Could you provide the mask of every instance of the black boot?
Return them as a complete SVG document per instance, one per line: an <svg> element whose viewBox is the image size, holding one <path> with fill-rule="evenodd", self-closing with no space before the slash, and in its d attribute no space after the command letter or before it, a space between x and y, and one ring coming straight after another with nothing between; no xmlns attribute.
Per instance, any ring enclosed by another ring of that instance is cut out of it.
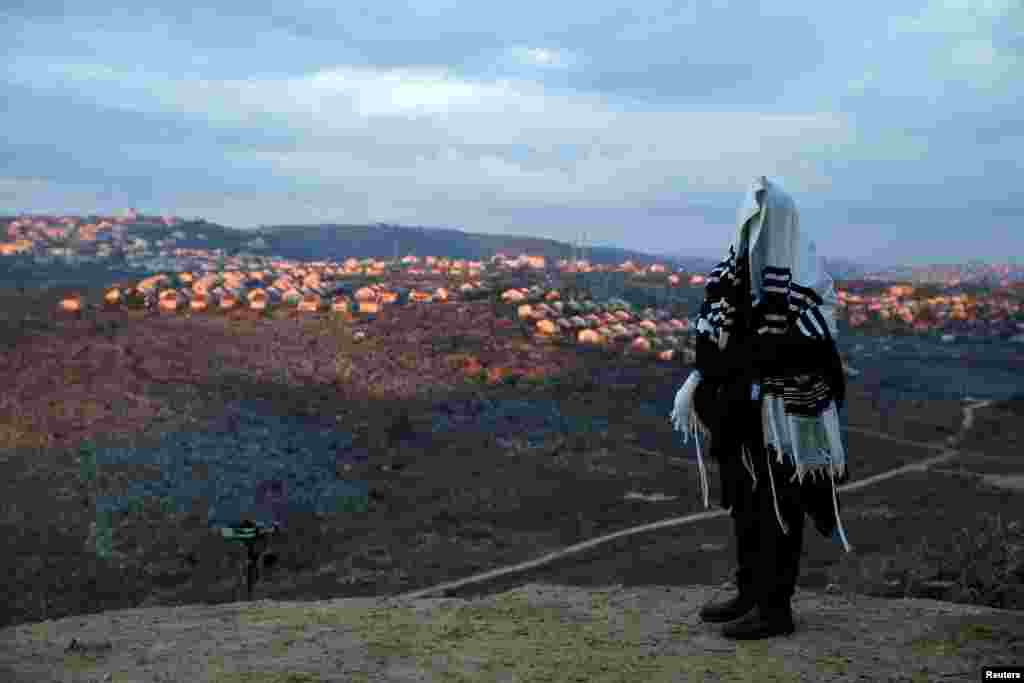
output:
<svg viewBox="0 0 1024 683"><path fill-rule="evenodd" d="M723 637L739 640L759 639L792 634L795 630L791 609L788 603L784 605L759 605L740 620L726 625L722 630Z"/></svg>
<svg viewBox="0 0 1024 683"><path fill-rule="evenodd" d="M724 623L738 619L751 611L756 605L756 601L750 593L741 590L737 596L725 602L710 604L701 609L699 615L703 621L711 623Z"/></svg>
<svg viewBox="0 0 1024 683"><path fill-rule="evenodd" d="M735 583L738 588L738 595L727 602L705 605L698 614L703 621L711 623L724 623L740 618L753 609L757 602L755 586L755 570L759 547L759 526L753 512L753 508L749 500L749 491L742 491L743 486L750 486L748 482L741 480L737 487L730 513L734 521L734 533L736 541L738 567L735 573ZM730 476L741 476L730 470Z"/></svg>

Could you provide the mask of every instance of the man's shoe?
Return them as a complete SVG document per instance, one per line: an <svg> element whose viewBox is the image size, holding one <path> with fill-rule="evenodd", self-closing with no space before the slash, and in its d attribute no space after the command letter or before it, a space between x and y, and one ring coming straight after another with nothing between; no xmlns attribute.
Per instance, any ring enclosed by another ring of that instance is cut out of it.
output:
<svg viewBox="0 0 1024 683"><path fill-rule="evenodd" d="M761 607L757 607L749 612L744 618L724 626L722 633L724 637L739 640L761 639L783 635L791 635L795 630L791 611L787 608L782 608L767 610Z"/></svg>
<svg viewBox="0 0 1024 683"><path fill-rule="evenodd" d="M701 609L699 615L703 621L711 623L722 623L732 621L743 616L752 610L756 605L755 600L742 592L731 600L721 603L707 605Z"/></svg>

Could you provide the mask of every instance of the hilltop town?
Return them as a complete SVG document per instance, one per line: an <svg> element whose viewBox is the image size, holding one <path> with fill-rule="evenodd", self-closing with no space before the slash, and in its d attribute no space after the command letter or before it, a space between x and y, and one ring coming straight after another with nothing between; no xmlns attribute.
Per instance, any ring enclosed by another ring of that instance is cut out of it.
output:
<svg viewBox="0 0 1024 683"><path fill-rule="evenodd" d="M93 263L116 263L129 269L158 270L179 265L178 260L193 257L217 258L226 254L223 248L186 248L180 244L186 240L192 243L209 241L209 236L201 232L203 221L188 222L175 216L150 217L128 211L121 216L25 216L0 220L0 256L23 256L23 261L38 265L62 264L72 266ZM257 240L251 240L250 246L254 251L260 247ZM181 227L200 227L187 233Z"/></svg>
<svg viewBox="0 0 1024 683"><path fill-rule="evenodd" d="M652 295L645 303L650 308L656 299L663 309L686 298L678 291L703 287L703 276L670 262L641 263L632 258L608 264L585 258L576 249L570 258L553 259L542 254L496 252L478 260L437 255L393 254L392 259L351 257L312 261L289 258L268 251L267 234L232 230L201 220L190 221L174 216L145 216L128 209L122 216L25 216L0 220L0 266L6 261L21 268L98 265L141 275L136 283L112 282L105 293L106 304L130 303L164 310L288 306L303 311L363 309L364 313L406 297L423 302L445 300L450 294L470 298L491 295L495 279L503 273L533 272L549 290L566 275L580 275L587 284L614 277L621 287L631 285ZM856 280L836 281L842 323L866 332L932 336L948 342L969 338L1024 343L1024 272L1005 264L984 268L974 264L959 270L945 266L908 271L915 281L892 283L873 273ZM552 326L579 334L585 326L601 327L578 319L590 311L563 312L541 308L530 312L542 333L553 334ZM82 305L81 296L71 292L61 307L75 311ZM344 283L357 283L364 278L373 288L356 291ZM510 287L499 293L506 301L518 300ZM524 289L521 304L530 294ZM292 241L302 241L298 231Z"/></svg>

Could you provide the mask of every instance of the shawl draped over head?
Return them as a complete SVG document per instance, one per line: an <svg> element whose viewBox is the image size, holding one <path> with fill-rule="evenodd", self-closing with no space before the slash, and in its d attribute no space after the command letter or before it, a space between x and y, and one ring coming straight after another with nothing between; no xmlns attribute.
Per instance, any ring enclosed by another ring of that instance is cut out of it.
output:
<svg viewBox="0 0 1024 683"><path fill-rule="evenodd" d="M817 524L822 533L837 531L845 550L850 550L839 516L835 482L846 478L846 454L841 438L837 407L845 399L845 379L835 342L838 330L835 322L836 292L813 241L801 229L795 202L779 185L762 176L754 180L739 210L737 234L726 259L713 268L706 281L704 301L697 319L698 368L679 391L671 418L686 442L691 434L695 437L705 508L708 504L706 477L700 440L712 441L725 430L723 424L705 424L694 408L694 396L724 385L739 386L746 399L759 400L765 451L781 463L785 456L795 468L795 476L803 485L806 478L831 484L830 521ZM754 476L750 453L743 447L744 466ZM779 524L786 530L776 505Z"/></svg>

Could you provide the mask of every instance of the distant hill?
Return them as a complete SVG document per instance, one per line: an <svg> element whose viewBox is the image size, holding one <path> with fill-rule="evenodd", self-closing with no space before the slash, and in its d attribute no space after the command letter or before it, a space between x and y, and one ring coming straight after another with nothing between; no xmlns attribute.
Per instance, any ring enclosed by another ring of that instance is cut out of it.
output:
<svg viewBox="0 0 1024 683"><path fill-rule="evenodd" d="M662 258L685 271L695 273L706 273L712 269L724 256L715 257L690 254L683 251L677 251L663 254Z"/></svg>
<svg viewBox="0 0 1024 683"><path fill-rule="evenodd" d="M453 229L382 224L364 225L279 225L248 229L231 228L201 219L188 220L168 226L152 219L124 224L125 242L144 239L152 250L158 250L157 242L175 237L173 246L161 249L187 249L222 250L226 257L241 254L299 260L339 260L351 257L390 259L396 255L437 256L486 261L499 252L513 257L523 253L544 256L551 264L573 255L572 244L550 239L525 236L471 233ZM110 257L98 263L68 264L58 259L49 264L33 263L31 258L19 256L0 258L0 287L98 286L115 281L137 279L149 274L126 268L125 254L119 249ZM674 259L616 247L596 246L586 248L584 256L596 264L617 264L627 260L643 265L659 262L678 263ZM67 246L66 240L54 240L44 243L50 246ZM154 255L149 261L155 263L161 260ZM165 269L155 264L156 271Z"/></svg>
<svg viewBox="0 0 1024 683"><path fill-rule="evenodd" d="M394 256L396 245L399 258L411 253L421 257L429 255L478 260L488 259L496 253L542 255L550 262L572 257L573 247L570 243L539 237L474 233L447 228L379 224L367 225L340 225L336 224L267 226L254 230L240 230L201 221L177 225L173 228L188 234L200 233L208 236L206 241L183 240L180 245L224 249L229 253L248 249L246 245L260 237L267 247L254 251L299 260L358 258L389 258ZM585 249L585 257L595 264L617 264L630 260L643 265L659 262L667 263L689 272L708 272L721 258L690 254L682 250L658 255L611 246L590 246ZM835 279L859 278L875 269L849 260L826 258L826 266Z"/></svg>
<svg viewBox="0 0 1024 683"><path fill-rule="evenodd" d="M370 225L329 225L295 225L263 227L256 231L244 231L251 239L260 236L267 245L265 251L282 257L305 260L353 258L392 258L397 253L399 257L411 254L421 257L431 255L476 260L488 259L498 252L514 257L523 252L543 256L551 263L561 259L572 258L572 244L551 239L525 236L471 233L453 229L403 226L382 224ZM629 259L640 264L651 264L665 259L650 254L613 247L595 247L587 249L587 257L595 264L617 264Z"/></svg>
<svg viewBox="0 0 1024 683"><path fill-rule="evenodd" d="M716 257L690 255L683 251L665 254L663 258L670 259L688 272L707 272L727 255L727 251ZM833 278L841 280L859 278L870 272L874 272L875 268L871 266L867 266L845 259L833 259L825 257L826 270Z"/></svg>
<svg viewBox="0 0 1024 683"><path fill-rule="evenodd" d="M126 242L144 239L152 250L187 249L221 250L228 256L243 254L299 260L339 260L351 257L390 259L396 255L441 256L474 260L487 260L499 252L513 257L523 253L544 256L550 264L573 256L573 244L552 239L519 235L472 233L454 229L386 224L358 225L321 224L317 225L274 225L251 229L232 228L201 219L187 220L170 226L142 218L137 222L124 224ZM0 258L0 285L16 287L29 284L34 286L79 285L94 286L119 280L130 280L147 274L128 268L120 247L110 258L97 263L70 265L58 260L45 266L25 257ZM581 256L598 265L618 264L630 259L640 266L658 262L690 272L707 272L719 259L678 253L656 255L607 245L585 247ZM853 264L842 263L835 277L853 277L864 271ZM175 240L172 246L161 248L156 244L173 236ZM150 260L158 271L163 269L155 256ZM63 246L64 241L54 241L50 246Z"/></svg>
<svg viewBox="0 0 1024 683"><path fill-rule="evenodd" d="M841 279L843 280L860 278L876 269L872 266L868 266L844 259L832 259L825 257L826 271L835 279Z"/></svg>

